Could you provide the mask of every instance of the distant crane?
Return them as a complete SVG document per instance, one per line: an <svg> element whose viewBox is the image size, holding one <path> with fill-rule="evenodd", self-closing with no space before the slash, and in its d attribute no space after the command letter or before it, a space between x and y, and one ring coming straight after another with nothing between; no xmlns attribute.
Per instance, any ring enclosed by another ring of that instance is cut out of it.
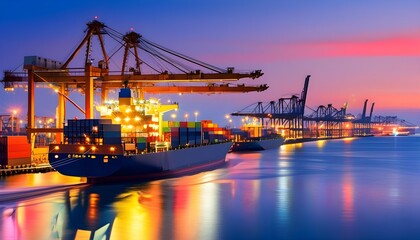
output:
<svg viewBox="0 0 420 240"><path fill-rule="evenodd" d="M302 136L303 128L303 120L305 111L305 107L307 95L309 84L310 74L305 79L304 86L302 91L300 97L294 95L289 98L281 98L276 101L271 101L267 103L259 102L253 104L237 112L230 114L233 116L238 116L251 117L260 119L262 123L275 126L279 126L279 129L287 131L286 135L295 137Z"/></svg>

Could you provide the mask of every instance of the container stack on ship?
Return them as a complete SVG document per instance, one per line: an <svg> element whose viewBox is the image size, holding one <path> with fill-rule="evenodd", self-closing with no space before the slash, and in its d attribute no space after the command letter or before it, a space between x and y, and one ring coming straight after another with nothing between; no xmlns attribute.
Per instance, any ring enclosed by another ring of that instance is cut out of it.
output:
<svg viewBox="0 0 420 240"><path fill-rule="evenodd" d="M68 124L64 128L64 142L60 144L51 144L49 150L49 160L51 165L62 174L73 176L87 177L89 182L102 182L129 179L151 179L176 176L183 174L196 172L215 167L225 163L225 157L232 144L228 139L226 131L216 131L211 121L195 122L185 122L163 121L163 113L179 108L177 104L160 104L157 99L142 99L134 98L130 89L124 88L119 91L119 101L107 101L101 106L97 107L101 114L101 119L68 120Z"/></svg>

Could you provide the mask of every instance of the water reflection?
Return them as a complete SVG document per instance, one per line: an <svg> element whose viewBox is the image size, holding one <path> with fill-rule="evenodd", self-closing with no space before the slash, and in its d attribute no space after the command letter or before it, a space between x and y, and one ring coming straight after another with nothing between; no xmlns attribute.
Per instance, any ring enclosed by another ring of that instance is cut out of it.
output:
<svg viewBox="0 0 420 240"><path fill-rule="evenodd" d="M343 197L342 195L343 203L343 218L344 222L349 223L351 223L354 219L354 197L353 182L351 174L347 173L345 173L343 177L343 185L342 190L343 188Z"/></svg>
<svg viewBox="0 0 420 240"><path fill-rule="evenodd" d="M417 186L420 179L420 163L416 158L420 153L420 138L376 138L370 139L341 140L328 142L320 149L317 143L305 143L302 148L297 145L288 145L276 150L245 154L229 154L230 163L228 167L185 177L140 183L76 187L70 190L23 201L1 204L0 239L7 239L415 239L420 233L418 226L420 219L420 193ZM38 179L33 184L46 184L46 179Z"/></svg>
<svg viewBox="0 0 420 240"><path fill-rule="evenodd" d="M287 227L289 219L289 215L291 196L289 187L290 183L289 184L290 178L288 177L280 177L278 180L278 201L279 205L278 209L279 213L279 220L281 225L285 228Z"/></svg>

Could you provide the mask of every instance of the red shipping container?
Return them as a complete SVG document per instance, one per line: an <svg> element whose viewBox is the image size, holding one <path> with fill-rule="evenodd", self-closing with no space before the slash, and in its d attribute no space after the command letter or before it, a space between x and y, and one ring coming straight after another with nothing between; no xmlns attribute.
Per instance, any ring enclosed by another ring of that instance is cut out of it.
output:
<svg viewBox="0 0 420 240"><path fill-rule="evenodd" d="M180 122L180 127L187 128L188 127L188 123L186 122Z"/></svg>

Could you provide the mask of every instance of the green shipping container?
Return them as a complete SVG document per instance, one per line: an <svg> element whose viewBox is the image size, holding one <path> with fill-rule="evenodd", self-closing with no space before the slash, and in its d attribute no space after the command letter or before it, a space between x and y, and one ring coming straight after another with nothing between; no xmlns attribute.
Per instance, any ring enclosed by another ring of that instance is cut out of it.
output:
<svg viewBox="0 0 420 240"><path fill-rule="evenodd" d="M137 139L137 143L146 143L147 138L143 137L138 137Z"/></svg>
<svg viewBox="0 0 420 240"><path fill-rule="evenodd" d="M163 127L162 130L164 132L171 132L171 128L169 127Z"/></svg>
<svg viewBox="0 0 420 240"><path fill-rule="evenodd" d="M195 122L187 122L187 127L190 128L195 128Z"/></svg>

